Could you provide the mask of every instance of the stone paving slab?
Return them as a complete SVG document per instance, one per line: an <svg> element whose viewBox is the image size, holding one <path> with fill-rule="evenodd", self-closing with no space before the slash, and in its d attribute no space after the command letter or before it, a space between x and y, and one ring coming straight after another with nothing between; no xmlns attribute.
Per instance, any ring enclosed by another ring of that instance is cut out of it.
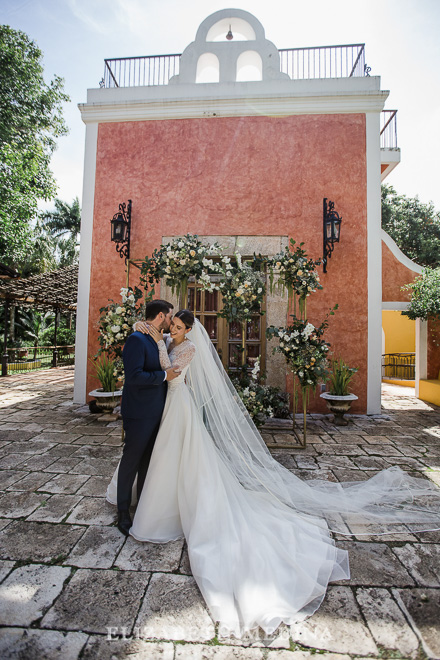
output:
<svg viewBox="0 0 440 660"><path fill-rule="evenodd" d="M394 548L393 551L404 565L408 568L408 572L412 575L417 585L431 587L440 587L440 544L423 544L416 543Z"/></svg>
<svg viewBox="0 0 440 660"><path fill-rule="evenodd" d="M260 649L250 648L236 648L225 646L210 646L198 644L176 646L175 660L264 660L264 654ZM296 660L289 652L289 659Z"/></svg>
<svg viewBox="0 0 440 660"><path fill-rule="evenodd" d="M84 497L78 505L74 509L66 521L69 523L74 523L86 525L106 525L114 523L117 517L117 513L115 508L101 498L88 497Z"/></svg>
<svg viewBox="0 0 440 660"><path fill-rule="evenodd" d="M7 626L29 626L43 615L44 610L51 605L57 596L61 593L65 580L70 576L71 568L56 566L49 566L32 564L15 569L0 585L0 625Z"/></svg>
<svg viewBox="0 0 440 660"><path fill-rule="evenodd" d="M58 525L26 521L14 521L0 532L0 558L18 561L50 562L62 556L67 554L85 532L85 527L70 525Z"/></svg>
<svg viewBox="0 0 440 660"><path fill-rule="evenodd" d="M361 654L378 654L378 648L370 632L364 622L358 605L350 587L334 586L328 589L326 597L318 611L311 617L305 621L291 626L291 635L293 640L302 645L326 650L338 653Z"/></svg>
<svg viewBox="0 0 440 660"><path fill-rule="evenodd" d="M127 571L79 569L64 589L61 595L42 619L41 627L44 628L107 634L109 627L114 627L121 631L124 627L129 633L133 630L134 619L136 615L150 577L148 573L131 572Z"/></svg>
<svg viewBox="0 0 440 660"><path fill-rule="evenodd" d="M116 527L100 526L93 525L87 528L85 532L63 563L70 566L75 566L83 568L111 568L115 561L115 559L124 543L125 539Z"/></svg>
<svg viewBox="0 0 440 660"><path fill-rule="evenodd" d="M419 640L407 622L401 610L388 590L379 588L366 589L362 588L357 590L356 597L367 623L369 629L376 643L384 648L391 649L400 652L403 656L415 658L418 652Z"/></svg>
<svg viewBox="0 0 440 660"><path fill-rule="evenodd" d="M88 635L81 633L65 633L26 628L2 628L0 632L0 657L4 660L61 660L77 660L88 639Z"/></svg>
<svg viewBox="0 0 440 660"><path fill-rule="evenodd" d="M30 473L27 473L12 484L6 488L11 491L17 491L32 492L36 490L44 484L50 480L50 476L46 473L42 472L34 472Z"/></svg>
<svg viewBox="0 0 440 660"><path fill-rule="evenodd" d="M423 649L428 658L440 659L440 628L439 624L440 602L440 591L437 589L411 589L405 590L393 589L393 594L401 607L415 632L421 641Z"/></svg>
<svg viewBox="0 0 440 660"><path fill-rule="evenodd" d="M12 561L4 560L0 560L0 582L10 573L13 568L16 562Z"/></svg>
<svg viewBox="0 0 440 660"><path fill-rule="evenodd" d="M344 581L340 584L376 586L415 586L415 582L408 572L385 543L369 542L346 541L344 542L338 542L338 546L348 551L350 562L350 569L351 577L349 582Z"/></svg>
<svg viewBox="0 0 440 660"><path fill-rule="evenodd" d="M73 494L77 493L83 495L80 491L81 487L90 479L89 475L82 475L58 474L54 475L45 473L46 475L46 481L44 484L37 488L37 490L45 493L58 494ZM17 488L21 483L21 481L9 488L19 489Z"/></svg>
<svg viewBox="0 0 440 660"><path fill-rule="evenodd" d="M158 643L144 640L133 637L126 640L118 638L112 639L110 634L110 640L106 637L90 636L88 641L81 656L81 660L127 660L128 657L131 660L174 660L174 645L169 642Z"/></svg>
<svg viewBox="0 0 440 660"><path fill-rule="evenodd" d="M215 634L215 627L208 613L204 602L193 577L161 573L155 573L152 577L142 606L136 621L136 627L141 629L144 638L155 638L173 640L184 640L188 642L206 641L212 639Z"/></svg>
<svg viewBox="0 0 440 660"><path fill-rule="evenodd" d="M170 572L176 571L179 567L184 541L183 539L170 542L166 544L144 543L137 541L133 537L128 537L124 545L115 562L115 566L123 570L151 571Z"/></svg>
<svg viewBox="0 0 440 660"><path fill-rule="evenodd" d="M45 499L44 495L40 495L32 492L8 492L0 497L0 516L8 518L21 518L29 515L44 503Z"/></svg>
<svg viewBox="0 0 440 660"><path fill-rule="evenodd" d="M48 497L39 508L34 511L31 515L25 519L29 521L34 521L58 523L62 522L73 508L77 505L82 498L81 496L67 495L53 495Z"/></svg>

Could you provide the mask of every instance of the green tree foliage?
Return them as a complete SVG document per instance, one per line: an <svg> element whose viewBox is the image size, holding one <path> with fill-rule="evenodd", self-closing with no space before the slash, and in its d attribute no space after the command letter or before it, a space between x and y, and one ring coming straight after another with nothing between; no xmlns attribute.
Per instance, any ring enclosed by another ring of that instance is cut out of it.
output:
<svg viewBox="0 0 440 660"><path fill-rule="evenodd" d="M425 268L421 276L415 278L414 282L404 287L406 289L411 291L411 300L408 309L401 313L414 320L418 318L425 320L440 320L440 268L433 269Z"/></svg>
<svg viewBox="0 0 440 660"><path fill-rule="evenodd" d="M76 197L71 204L55 198L55 209L42 214L42 220L44 228L48 231L55 241L59 252L58 261L59 267L63 267L77 263L81 220L81 209L78 197Z"/></svg>
<svg viewBox="0 0 440 660"><path fill-rule="evenodd" d="M41 49L24 33L3 24L0 28L0 240L0 261L16 267L24 258L27 248L32 242L32 221L36 220L38 200L51 200L57 188L50 167L50 159L56 145L56 139L68 132L62 116L62 104L70 99L63 91L63 80L57 76L48 84L44 81Z"/></svg>
<svg viewBox="0 0 440 660"><path fill-rule="evenodd" d="M440 265L440 213L435 211L433 204L423 204L417 197L411 198L398 194L392 186L382 184L382 227L393 239L402 251L411 259L421 265L435 268Z"/></svg>

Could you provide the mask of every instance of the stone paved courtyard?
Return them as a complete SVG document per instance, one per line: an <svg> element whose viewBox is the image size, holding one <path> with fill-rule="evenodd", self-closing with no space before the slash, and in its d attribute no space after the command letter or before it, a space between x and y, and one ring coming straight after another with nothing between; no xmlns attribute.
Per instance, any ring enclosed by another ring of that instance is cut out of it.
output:
<svg viewBox="0 0 440 660"><path fill-rule="evenodd" d="M327 660L347 660L351 658L440 658L440 532L420 533L420 525L400 528L401 534L373 536L374 528L359 524L354 539L336 535L338 545L350 551L352 580L331 585L321 609L304 623L280 630L272 638L257 637L239 641L222 637L209 616L194 581L183 542L177 541L166 545L142 544L121 535L115 526L116 512L104 499L106 486L118 461L121 448L121 422L103 423L84 406L72 404L73 370L67 367L48 371L0 379L0 657L26 660L81 659L183 660L188 659L306 660L316 653ZM264 434L268 443L280 446L272 450L277 460L304 479L319 477L335 481L365 479L382 469L396 464L408 471L431 479L440 486L440 409L415 399L410 390L389 386L385 387L382 415L352 417L348 427L334 427L326 416L315 415L310 418L307 450L282 448L293 441L287 430Z"/></svg>

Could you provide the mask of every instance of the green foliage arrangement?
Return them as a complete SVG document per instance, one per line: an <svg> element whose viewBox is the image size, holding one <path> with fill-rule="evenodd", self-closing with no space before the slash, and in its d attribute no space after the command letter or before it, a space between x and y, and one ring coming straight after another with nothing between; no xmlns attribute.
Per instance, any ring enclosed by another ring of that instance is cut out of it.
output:
<svg viewBox="0 0 440 660"><path fill-rule="evenodd" d="M187 234L176 238L154 251L151 257L145 257L141 270L142 282L154 292L154 285L163 278L168 286L179 296L183 286L186 290L189 277L195 276L204 289L212 291L213 287L209 273L213 265L212 256L220 255L220 246L216 243L210 246L203 244L196 235Z"/></svg>
<svg viewBox="0 0 440 660"><path fill-rule="evenodd" d="M403 195L399 195L391 185L382 185L382 227L393 239L406 255L420 265L434 268L440 266L440 213L436 211L432 203L425 204L419 201L418 197L410 198Z"/></svg>
<svg viewBox="0 0 440 660"><path fill-rule="evenodd" d="M337 396L347 396L350 392L349 386L358 369L349 367L341 358L332 360L329 378L330 387L329 392Z"/></svg>
<svg viewBox="0 0 440 660"><path fill-rule="evenodd" d="M242 260L241 255L236 253L234 265L229 257L224 257L219 264L212 265L220 276L220 282L217 287L222 294L223 307L218 316L225 318L230 323L237 321L244 324L251 319L253 315L258 314L263 315L264 313L261 308L266 289L263 279L264 275L253 268L252 264Z"/></svg>
<svg viewBox="0 0 440 660"><path fill-rule="evenodd" d="M117 390L116 385L119 376L115 361L110 358L107 355L103 354L90 361L93 365L95 370L95 374L99 381L104 392L113 392Z"/></svg>

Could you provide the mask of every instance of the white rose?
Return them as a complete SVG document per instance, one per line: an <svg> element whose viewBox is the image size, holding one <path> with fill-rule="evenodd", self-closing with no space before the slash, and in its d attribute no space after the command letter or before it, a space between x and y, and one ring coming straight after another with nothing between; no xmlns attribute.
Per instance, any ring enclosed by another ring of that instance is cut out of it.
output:
<svg viewBox="0 0 440 660"><path fill-rule="evenodd" d="M116 313L118 314L122 314L124 312L122 311L126 311L121 307L117 307L116 309Z"/></svg>
<svg viewBox="0 0 440 660"><path fill-rule="evenodd" d="M184 242L180 241L178 243L178 247L180 248L184 247Z"/></svg>
<svg viewBox="0 0 440 660"><path fill-rule="evenodd" d="M118 333L120 331L120 327L119 325L115 325L111 327L112 332L114 333Z"/></svg>

